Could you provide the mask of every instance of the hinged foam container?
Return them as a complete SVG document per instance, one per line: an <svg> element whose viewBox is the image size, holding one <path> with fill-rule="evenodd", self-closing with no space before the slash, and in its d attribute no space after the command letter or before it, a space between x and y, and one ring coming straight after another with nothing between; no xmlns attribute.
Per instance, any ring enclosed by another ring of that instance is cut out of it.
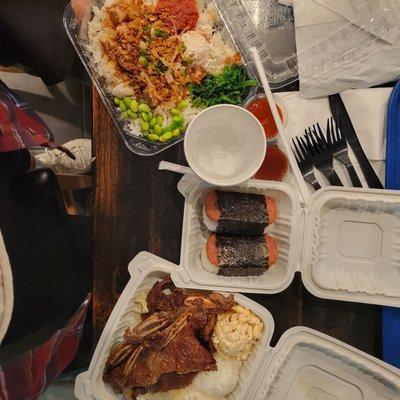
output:
<svg viewBox="0 0 400 400"><path fill-rule="evenodd" d="M356 349L319 332L303 327L291 328L284 334L274 349L269 345L274 329L274 322L272 316L265 308L244 296L235 293L235 300L240 304L250 309L264 322L263 336L256 345L253 354L242 364L238 386L226 399L231 400L301 400L305 399L332 400L394 400L400 398L400 371ZM75 396L81 400L114 400L123 398L102 381L102 374L111 346L116 339L121 337L130 322L134 296L140 290L151 287L155 281L160 280L171 274L173 280L177 276L178 266L146 252L142 252L137 255L128 267L131 277L113 310L103 331L88 370L77 377L75 384Z"/></svg>
<svg viewBox="0 0 400 400"><path fill-rule="evenodd" d="M276 200L278 211L278 220L268 228L268 233L276 240L278 249L278 262L261 276L239 277L229 277L217 275L207 271L202 267L200 255L210 233L203 223L202 210L206 193L214 187L192 176L186 175L179 181L178 190L185 196L181 254L181 267L183 271L176 275L176 279L180 285L206 289L274 294L282 291L290 285L296 271L301 272L304 285L314 296L330 299L394 306L400 307L400 193L396 191L369 189L326 187L313 194L306 204L301 204L296 190L284 183L258 180L250 180L241 185L223 189L228 190L268 195Z"/></svg>
<svg viewBox="0 0 400 400"><path fill-rule="evenodd" d="M162 280L170 275L178 287L174 279L174 274L179 268L178 266L158 257L146 252L140 252L131 262L128 267L131 277L128 283L116 304L106 324L96 348L88 370L77 377L75 385L75 396L81 400L97 399L102 400L108 400L121 398L113 390L102 381L102 374L111 347L115 340L121 337L130 323L134 296L139 291L146 288L150 289L157 280ZM235 301L254 312L262 321L264 325L263 335L256 345L252 356L242 364L240 380L232 399L243 399L248 389L252 378L260 366L264 357L263 350L269 345L274 329L274 322L270 313L259 304L240 294L234 294Z"/></svg>

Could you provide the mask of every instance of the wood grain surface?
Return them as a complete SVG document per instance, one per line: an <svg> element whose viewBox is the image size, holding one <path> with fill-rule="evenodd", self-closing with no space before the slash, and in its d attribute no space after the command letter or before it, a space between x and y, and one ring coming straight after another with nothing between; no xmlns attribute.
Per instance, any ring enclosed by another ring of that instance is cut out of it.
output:
<svg viewBox="0 0 400 400"><path fill-rule="evenodd" d="M146 250L175 263L179 262L180 246L183 212L183 198L177 190L176 186L180 178L177 174L158 170L159 161L164 160L185 164L182 143L154 157L143 157L135 156L126 149L97 93L94 90L93 103L93 133L95 162L94 185L93 225L94 237L93 248L94 280L93 314L94 340L96 344L113 307L129 278L127 265L138 252ZM381 346L381 307L325 300L317 298L308 293L302 284L300 275L298 273L289 288L277 295L248 295L269 309L275 321L275 333L273 339L273 345L285 331L293 326L302 325L319 330L371 354L379 357Z"/></svg>

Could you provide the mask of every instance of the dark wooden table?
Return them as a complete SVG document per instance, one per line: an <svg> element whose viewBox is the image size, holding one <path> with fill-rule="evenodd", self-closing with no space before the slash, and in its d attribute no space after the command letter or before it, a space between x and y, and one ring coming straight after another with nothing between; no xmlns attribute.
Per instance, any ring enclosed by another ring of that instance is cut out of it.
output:
<svg viewBox="0 0 400 400"><path fill-rule="evenodd" d="M176 186L180 178L177 174L158 170L159 160L181 163L185 162L182 143L152 158L135 156L126 149L98 95L94 92L93 107L93 131L95 160L93 220L94 240L93 248L94 270L93 324L94 328L94 339L96 343L113 307L129 278L127 267L131 259L140 251L149 251L175 263L179 263L181 233L183 213L183 198L177 190ZM314 297L302 285L300 276L298 273L289 288L277 295L248 295L271 311L276 324L273 345L285 331L292 326L303 325L319 330L378 357L381 352L381 307L325 300Z"/></svg>

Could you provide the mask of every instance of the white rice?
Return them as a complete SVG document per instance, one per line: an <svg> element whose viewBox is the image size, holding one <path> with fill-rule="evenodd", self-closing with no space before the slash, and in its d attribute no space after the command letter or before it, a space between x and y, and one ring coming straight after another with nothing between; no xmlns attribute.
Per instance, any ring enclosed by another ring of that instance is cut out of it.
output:
<svg viewBox="0 0 400 400"><path fill-rule="evenodd" d="M216 221L212 221L207 215L205 211L205 206L203 206L203 208L202 212L204 225L206 226L209 231L214 232L217 230L218 224Z"/></svg>
<svg viewBox="0 0 400 400"><path fill-rule="evenodd" d="M128 124L129 131L124 131L131 136L142 136L140 124L138 119L134 120L127 120L129 121Z"/></svg>
<svg viewBox="0 0 400 400"><path fill-rule="evenodd" d="M242 363L241 361L225 358L217 353L214 356L217 362L218 370L199 373L194 379L191 386L198 391L208 396L215 398L225 398L234 390L238 383L239 379L240 368Z"/></svg>
<svg viewBox="0 0 400 400"><path fill-rule="evenodd" d="M206 245L205 244L201 252L201 262L204 269L209 272L216 274L218 274L219 268L210 262L207 255L206 249Z"/></svg>
<svg viewBox="0 0 400 400"><path fill-rule="evenodd" d="M189 106L184 109L182 113L182 115L184 118L186 124L189 124L202 110L203 109L193 107L190 103Z"/></svg>
<svg viewBox="0 0 400 400"><path fill-rule="evenodd" d="M217 32L211 37L212 50L213 48L212 55L212 61L208 72L213 74L217 74L221 72L225 66L225 62L226 58L234 56L236 52L233 48L226 43L226 39L223 36L222 32Z"/></svg>

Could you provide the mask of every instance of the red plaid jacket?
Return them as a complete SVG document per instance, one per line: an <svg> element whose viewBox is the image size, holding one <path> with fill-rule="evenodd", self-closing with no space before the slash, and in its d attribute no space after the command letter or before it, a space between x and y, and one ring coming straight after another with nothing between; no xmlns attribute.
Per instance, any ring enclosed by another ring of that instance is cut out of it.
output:
<svg viewBox="0 0 400 400"><path fill-rule="evenodd" d="M0 152L6 152L38 146L42 146L53 142L54 138L52 133L45 123L35 111L33 111L29 105L12 91L0 79Z"/></svg>
<svg viewBox="0 0 400 400"><path fill-rule="evenodd" d="M26 102L10 89L9 89L5 83L0 80L0 152L7 152L19 150L25 148L30 148L38 146L42 146L52 148L56 148L66 153L73 159L76 157L67 149L54 143L54 136L46 124L42 119Z"/></svg>
<svg viewBox="0 0 400 400"><path fill-rule="evenodd" d="M0 400L34 400L50 385L69 364L75 356L78 347L88 306L90 299L89 295L81 306L67 323L64 327L55 332L47 342L24 354L23 354L0 367Z"/></svg>

